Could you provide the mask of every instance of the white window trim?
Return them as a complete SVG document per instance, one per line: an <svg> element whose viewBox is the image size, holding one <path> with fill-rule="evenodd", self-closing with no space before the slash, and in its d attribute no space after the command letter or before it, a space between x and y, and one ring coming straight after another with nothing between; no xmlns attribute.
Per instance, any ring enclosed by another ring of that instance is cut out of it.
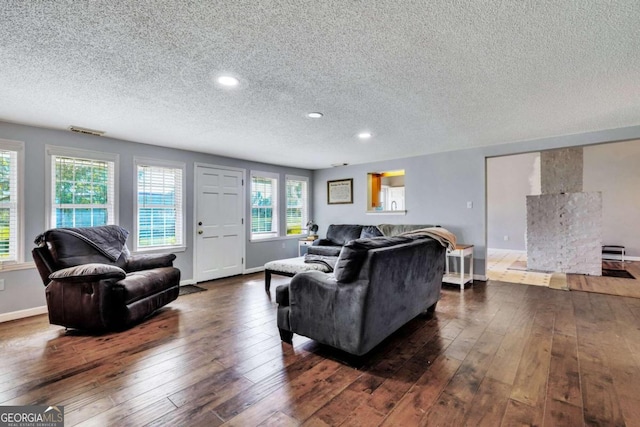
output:
<svg viewBox="0 0 640 427"><path fill-rule="evenodd" d="M99 152L68 147L64 147L49 145L45 145L46 154L45 169L45 178L46 182L45 189L45 204L46 228L49 229L56 227L53 223L51 214L52 210L54 189L55 181L52 175L52 156L58 156L88 159L103 161L109 161L114 163L114 185L113 194L114 198L113 213L114 218L111 224L118 224L119 216L119 154L113 153Z"/></svg>
<svg viewBox="0 0 640 427"><path fill-rule="evenodd" d="M4 139L0 139L0 149L17 152L17 164L18 168L17 175L17 194L18 198L17 209L17 213L16 217L18 222L17 226L16 253L16 260L0 262L0 270L14 270L26 268L30 268L32 266L25 267L24 248L24 179L25 175L24 170L25 144L21 141L8 140Z"/></svg>
<svg viewBox="0 0 640 427"><path fill-rule="evenodd" d="M133 236L132 251L136 253L152 253L172 251L176 251L181 252L186 250L186 163L134 156L133 167L134 178L133 187ZM162 167L171 168L182 169L182 204L181 208L182 214L182 243L174 245L156 246L145 248L138 247L138 188L137 169L139 165Z"/></svg>
<svg viewBox="0 0 640 427"><path fill-rule="evenodd" d="M249 224L248 224L250 239L252 241L263 241L277 238L281 236L280 213L280 175L277 173L251 170L250 174L249 187ZM273 214L277 217L272 221L276 226L276 232L261 233L260 234L251 232L251 228L252 218L251 214L253 207L251 200L251 195L253 191L252 185L253 177L267 178L276 180L275 193L275 207L273 210Z"/></svg>
<svg viewBox="0 0 640 427"><path fill-rule="evenodd" d="M293 175L285 175L285 207L284 205L285 213L285 228L284 232L285 236L290 237L298 237L303 236L308 234L308 231L306 227L306 223L303 218L303 222L305 222L302 226L302 232L299 234L286 234L286 216L287 202L286 185L288 180L302 181L306 182L307 195L305 208L307 215L306 221L309 221L310 217L309 201L310 197L310 190L309 177Z"/></svg>

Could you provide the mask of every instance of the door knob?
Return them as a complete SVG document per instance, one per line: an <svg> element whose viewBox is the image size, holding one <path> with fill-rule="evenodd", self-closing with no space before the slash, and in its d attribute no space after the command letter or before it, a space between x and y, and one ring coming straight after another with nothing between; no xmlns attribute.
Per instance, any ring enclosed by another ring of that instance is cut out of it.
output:
<svg viewBox="0 0 640 427"><path fill-rule="evenodd" d="M198 234L202 235L200 234L203 234L203 230L199 230L198 233Z"/></svg>
<svg viewBox="0 0 640 427"><path fill-rule="evenodd" d="M198 221L198 225L201 226L203 226L201 225L203 224L201 220L199 223Z"/></svg>

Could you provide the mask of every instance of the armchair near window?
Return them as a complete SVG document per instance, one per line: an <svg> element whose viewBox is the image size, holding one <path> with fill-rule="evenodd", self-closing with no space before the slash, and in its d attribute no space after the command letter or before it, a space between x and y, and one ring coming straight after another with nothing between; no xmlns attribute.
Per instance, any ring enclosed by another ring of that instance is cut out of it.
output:
<svg viewBox="0 0 640 427"><path fill-rule="evenodd" d="M39 236L35 242L38 246L31 252L46 289L46 296L50 323L72 328L88 330L120 330L135 324L178 297L180 276L180 271L173 266L174 254L142 255L131 256L125 244L129 232L115 224L101 227L51 229Z"/></svg>

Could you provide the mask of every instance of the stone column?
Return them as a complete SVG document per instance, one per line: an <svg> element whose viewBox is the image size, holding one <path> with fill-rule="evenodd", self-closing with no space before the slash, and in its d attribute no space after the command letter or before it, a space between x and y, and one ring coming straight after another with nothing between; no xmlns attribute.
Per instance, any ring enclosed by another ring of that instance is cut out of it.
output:
<svg viewBox="0 0 640 427"><path fill-rule="evenodd" d="M541 152L541 184L542 194L538 196L527 196L527 259L528 269L546 271L598 275L602 274L602 257L601 253L602 235L602 196L600 192L582 193L583 154L582 147Z"/></svg>

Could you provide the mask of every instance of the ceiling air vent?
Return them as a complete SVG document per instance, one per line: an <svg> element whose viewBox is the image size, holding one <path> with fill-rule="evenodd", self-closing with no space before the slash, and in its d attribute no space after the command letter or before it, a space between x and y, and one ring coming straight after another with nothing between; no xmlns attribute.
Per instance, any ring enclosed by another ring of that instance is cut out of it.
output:
<svg viewBox="0 0 640 427"><path fill-rule="evenodd" d="M85 128L71 125L68 129L73 132L90 135L99 136L103 136L105 133L105 131L102 131Z"/></svg>

